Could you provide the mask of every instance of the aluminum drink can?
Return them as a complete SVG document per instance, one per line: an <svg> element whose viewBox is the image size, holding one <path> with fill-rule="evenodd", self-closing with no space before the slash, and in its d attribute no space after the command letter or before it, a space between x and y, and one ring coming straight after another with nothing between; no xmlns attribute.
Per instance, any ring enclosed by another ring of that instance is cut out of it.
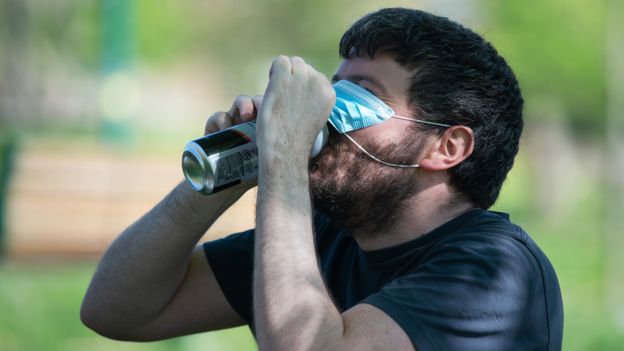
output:
<svg viewBox="0 0 624 351"><path fill-rule="evenodd" d="M207 196L244 182L254 181L258 175L258 149L256 143L256 121L249 121L205 136L191 141L186 144L182 157L182 167L184 175L188 183L195 190ZM318 155L327 142L329 132L326 124L318 134L311 152L311 157Z"/></svg>

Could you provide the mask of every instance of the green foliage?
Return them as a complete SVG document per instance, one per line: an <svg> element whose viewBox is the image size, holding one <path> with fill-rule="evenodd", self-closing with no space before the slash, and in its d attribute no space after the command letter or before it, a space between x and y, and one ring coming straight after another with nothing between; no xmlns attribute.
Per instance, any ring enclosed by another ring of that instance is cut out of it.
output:
<svg viewBox="0 0 624 351"><path fill-rule="evenodd" d="M188 55L195 45L201 45L200 29L204 20L198 11L192 6L186 6L176 1L161 1L157 2L146 0L136 0L136 15L135 20L138 45L138 55L144 63L160 65L169 64L182 57Z"/></svg>
<svg viewBox="0 0 624 351"><path fill-rule="evenodd" d="M256 348L248 328L239 328L231 330L150 343L132 343L109 340L94 333L81 324L79 317L80 304L94 267L92 263L66 265L62 264L26 265L8 264L0 265L0 321L0 351L28 351L32 350L63 351L105 350L134 351L146 350L157 351L180 350L184 351L205 350L252 350Z"/></svg>
<svg viewBox="0 0 624 351"><path fill-rule="evenodd" d="M38 66L46 67L51 61L56 64L62 62L76 64L87 70L96 70L99 62L100 44L100 10L98 1L65 2L60 4L52 2L37 2L29 1L24 4L27 10L24 20L28 26L25 39L31 50L31 58L35 59Z"/></svg>
<svg viewBox="0 0 624 351"><path fill-rule="evenodd" d="M229 79L221 84L238 87L257 84L260 67L265 70L273 56L280 54L301 56L330 76L338 63L337 48L339 38L349 24L365 13L378 7L409 4L394 1L372 2L332 1L328 0L310 1L272 0L248 1L244 0L199 2L166 0L162 1L134 0L134 18L138 63L162 67L191 59L213 63ZM508 60L518 75L527 100L527 118L564 118L581 130L603 131L605 116L605 2L590 0L550 0L506 1L480 0L485 20L480 30ZM27 45L35 65L41 67L69 64L74 71L78 67L94 72L100 68L102 29L102 6L99 0L55 3L29 1L22 3L25 11L22 45ZM0 35L6 42L9 30ZM422 2L409 5L418 7Z"/></svg>
<svg viewBox="0 0 624 351"><path fill-rule="evenodd" d="M587 0L557 0L499 1L485 0L483 8L488 12L493 30L489 30L487 24L484 28L484 36L491 41L508 61L516 73L523 89L527 102L527 117L539 119L548 118L564 118L575 126L586 131L601 132L605 124L605 85L606 73L604 68L605 56L605 5L603 1Z"/></svg>
<svg viewBox="0 0 624 351"><path fill-rule="evenodd" d="M353 20L362 13L362 5L355 5L351 2L323 0L311 2L296 2L285 0L239 1L219 1L207 3L193 3L192 6L182 5L177 1L164 1L156 3L145 0L137 0L138 45L141 58L146 63L159 65L171 63L183 57L193 56L210 58L213 62L219 62L223 70L240 86L241 81L252 80L256 77L248 77L248 67L259 61L268 66L271 58L280 54L302 56L316 67L327 74L333 73L338 61L338 42L342 33Z"/></svg>
<svg viewBox="0 0 624 351"><path fill-rule="evenodd" d="M6 212L8 193L8 186L13 170L14 157L16 152L16 143L15 138L11 135L6 135L6 132L0 132L0 260L2 259L5 251L6 231L6 219L7 215Z"/></svg>
<svg viewBox="0 0 624 351"><path fill-rule="evenodd" d="M328 75L333 72L338 62L337 48L339 39L346 28L361 15L377 7L396 5L392 2L370 4L328 0L297 2L286 0L191 2L137 0L137 17L139 56L144 63L160 65L173 63L183 57L204 57L217 64L232 81L223 82L237 87L248 86L257 80L257 68L269 66L270 58L280 54L301 56ZM482 34L495 45L512 66L517 74L526 97L528 118L564 118L579 130L595 132L603 131L605 116L605 50L604 37L605 5L603 1L583 0L499 1L481 0L486 20L481 29Z"/></svg>

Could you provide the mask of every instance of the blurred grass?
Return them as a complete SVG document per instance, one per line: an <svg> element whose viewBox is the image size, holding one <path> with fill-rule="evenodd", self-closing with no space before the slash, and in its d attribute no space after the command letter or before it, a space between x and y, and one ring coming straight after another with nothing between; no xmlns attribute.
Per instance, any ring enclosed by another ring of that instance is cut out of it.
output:
<svg viewBox="0 0 624 351"><path fill-rule="evenodd" d="M5 351L94 351L101 350L132 351L146 350L155 351L180 350L192 351L197 350L256 350L256 345L247 327L178 338L160 342L140 343L120 342L106 339L89 330L81 324L79 317L80 304L86 288L95 267L95 263L86 262L80 263L55 262L51 263L18 263L4 262L0 267L0 350Z"/></svg>

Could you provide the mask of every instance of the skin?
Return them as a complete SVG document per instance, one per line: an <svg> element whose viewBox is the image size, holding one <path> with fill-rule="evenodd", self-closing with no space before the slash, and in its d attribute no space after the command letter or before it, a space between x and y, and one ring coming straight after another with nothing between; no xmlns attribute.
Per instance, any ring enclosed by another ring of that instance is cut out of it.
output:
<svg viewBox="0 0 624 351"><path fill-rule="evenodd" d="M254 282L254 313L258 346L263 350L415 350L406 333L384 312L371 305L359 304L344 312L338 310L329 296L320 273L313 241L311 183L315 175L309 173L309 151L316 135L326 121L335 98L330 82L300 58L280 56L274 60L267 89L263 98L238 97L230 111L217 113L210 118L205 129L208 133L258 116L259 167ZM201 236L220 214L254 184L247 184L207 197L196 194L183 183L146 215L126 230L111 246L102 259L83 302L81 317L86 325L108 337L127 340L152 340L240 325L243 321L226 301L200 248L193 248ZM397 207L400 219L380 233L353 232L354 237L363 250L371 250L393 246L416 238L472 207L470 203L453 200L456 192L449 183L448 169L470 156L474 143L471 129L461 126L453 126L437 136L424 133L418 138L423 141L415 161L422 167L411 173L417 189ZM390 105L400 116L412 116L407 101L409 73L388 56L379 55L372 59L356 57L343 61L336 73L337 79L349 79L371 90ZM404 139L410 121L391 119L384 123L350 133L360 143L382 149ZM349 166L335 167L331 173L338 183L348 181ZM325 157L341 157L345 164L356 161L354 148L345 148L344 152Z"/></svg>

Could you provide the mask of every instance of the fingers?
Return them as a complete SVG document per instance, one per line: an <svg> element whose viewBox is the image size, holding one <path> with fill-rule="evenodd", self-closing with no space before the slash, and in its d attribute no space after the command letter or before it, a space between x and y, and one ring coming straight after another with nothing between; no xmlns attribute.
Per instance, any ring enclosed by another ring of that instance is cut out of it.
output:
<svg viewBox="0 0 624 351"><path fill-rule="evenodd" d="M233 104L228 113L232 118L234 123L236 124L251 120L255 118L256 111L254 103L251 97L243 95L239 95L235 100Z"/></svg>
<svg viewBox="0 0 624 351"><path fill-rule="evenodd" d="M279 56L274 59L271 68L270 79L270 83L276 84L285 83L290 78L294 78L297 80L305 79L315 82L323 81L322 82L328 81L324 75L305 62L301 57L295 56L293 57Z"/></svg>
<svg viewBox="0 0 624 351"><path fill-rule="evenodd" d="M291 71L293 76L299 76L304 75L309 72L308 71L308 66L301 57L299 57L295 56L295 57L290 58L291 66Z"/></svg>
<svg viewBox="0 0 624 351"><path fill-rule="evenodd" d="M291 75L292 73L291 60L286 56L281 55L277 57L273 60L269 75L270 81L279 80L287 77Z"/></svg>
<svg viewBox="0 0 624 351"><path fill-rule="evenodd" d="M254 107L254 115L257 116L257 114L261 107L263 99L263 95L257 95L253 97L252 100Z"/></svg>
<svg viewBox="0 0 624 351"><path fill-rule="evenodd" d="M213 133L227 128L233 126L233 118L226 112L217 112L210 116L206 123L204 131L205 135Z"/></svg>
<svg viewBox="0 0 624 351"><path fill-rule="evenodd" d="M205 134L213 133L230 127L234 125L246 122L255 119L262 104L263 99L263 95L257 95L253 97L243 95L239 95L235 100L229 111L225 112L223 111L217 112L210 116L206 123L204 131Z"/></svg>
<svg viewBox="0 0 624 351"><path fill-rule="evenodd" d="M290 76L296 76L306 74L311 67L300 57L296 56L290 58L282 55L275 58L273 61L270 72L270 79L272 80Z"/></svg>

